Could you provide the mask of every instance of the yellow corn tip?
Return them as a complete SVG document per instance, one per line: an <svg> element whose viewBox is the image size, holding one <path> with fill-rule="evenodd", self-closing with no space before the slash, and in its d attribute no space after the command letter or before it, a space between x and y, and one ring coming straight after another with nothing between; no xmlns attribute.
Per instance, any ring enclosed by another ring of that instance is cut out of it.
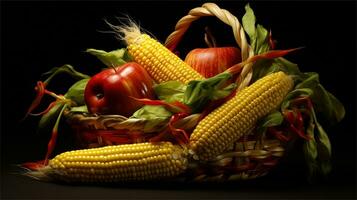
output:
<svg viewBox="0 0 357 200"><path fill-rule="evenodd" d="M197 72L177 56L164 46L160 43L149 36L145 34L142 34L128 45L128 51L132 56L136 62L140 64L147 70L150 75L156 82L160 83L172 80L180 81L186 84L190 81L195 80L200 80L205 78Z"/></svg>
<svg viewBox="0 0 357 200"><path fill-rule="evenodd" d="M234 142L238 140L242 135L250 131L255 125L258 119L266 115L278 106L286 95L293 87L293 81L291 77L282 72L276 72L260 79L248 87L241 91L234 97L208 115L201 121L199 123L193 132L190 139L190 148L198 159L205 160L209 160L214 158L232 146Z"/></svg>
<svg viewBox="0 0 357 200"><path fill-rule="evenodd" d="M98 148L71 151L63 153L50 160L49 165L46 170L46 175L61 180L71 182L118 182L123 181L146 180L158 179L176 176L185 170L187 166L186 151L180 147L168 142L162 142L157 144L145 143L130 144L124 145L109 146Z"/></svg>

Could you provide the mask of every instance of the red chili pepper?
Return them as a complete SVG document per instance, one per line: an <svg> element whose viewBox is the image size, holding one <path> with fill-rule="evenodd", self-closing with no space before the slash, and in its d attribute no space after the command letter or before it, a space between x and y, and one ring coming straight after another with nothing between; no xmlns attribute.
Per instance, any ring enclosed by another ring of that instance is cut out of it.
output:
<svg viewBox="0 0 357 200"><path fill-rule="evenodd" d="M305 135L304 131L298 129L292 124L290 124L289 129L298 135L302 138L304 138L306 140L310 140L310 137L306 135Z"/></svg>
<svg viewBox="0 0 357 200"><path fill-rule="evenodd" d="M187 144L189 141L189 137L185 130L180 128L175 128L172 124L183 118L189 115L186 113L175 113L170 119L168 126L171 131L171 132L177 141L181 144Z"/></svg>
<svg viewBox="0 0 357 200"><path fill-rule="evenodd" d="M157 135L153 137L152 136L149 140L149 142L154 143L158 142L163 141L165 140L165 136L166 138L169 134L169 129L166 129L164 130Z"/></svg>
<svg viewBox="0 0 357 200"><path fill-rule="evenodd" d="M295 124L296 118L293 111L289 110L285 110L284 112L283 110L283 114L285 118L289 124Z"/></svg>
<svg viewBox="0 0 357 200"><path fill-rule="evenodd" d="M56 143L58 132L57 127L54 127L52 131L52 135L50 140L48 144L47 151L44 162L44 165L47 165L48 164L48 160L54 149Z"/></svg>
<svg viewBox="0 0 357 200"><path fill-rule="evenodd" d="M286 137L283 133L283 131L277 130L277 129L273 127L269 127L268 130L268 132L272 134L278 139L284 142L288 142L291 138L287 136Z"/></svg>
<svg viewBox="0 0 357 200"><path fill-rule="evenodd" d="M297 129L302 130L304 130L304 123L302 115L300 111L296 108L294 108L294 110L296 114L296 119L295 117L296 121Z"/></svg>
<svg viewBox="0 0 357 200"><path fill-rule="evenodd" d="M45 85L42 81L38 81L36 86L35 89L35 90L37 93L35 98L31 104L28 110L23 119L24 119L39 105L45 93Z"/></svg>
<svg viewBox="0 0 357 200"><path fill-rule="evenodd" d="M149 141L154 143L157 142L163 141L170 140L170 138L174 139L177 142L182 145L184 145L188 143L189 141L189 136L187 132L183 129L174 127L174 125L173 124L179 120L189 115L188 113L177 113L172 116L171 117L167 128L157 135L153 137L150 138Z"/></svg>
<svg viewBox="0 0 357 200"><path fill-rule="evenodd" d="M52 102L51 102L47 108L45 110L38 113L27 113L30 115L34 116L38 116L43 115L49 112L51 108L53 108L56 104L58 101L54 101Z"/></svg>
<svg viewBox="0 0 357 200"><path fill-rule="evenodd" d="M54 149L56 142L58 134L58 125L59 127L60 118L62 115L64 111L67 107L65 104L61 111L58 118L57 119L54 126L52 130L52 135L50 140L48 144L47 151L44 162L44 165L46 165L48 164L48 160L50 156Z"/></svg>
<svg viewBox="0 0 357 200"><path fill-rule="evenodd" d="M239 73L242 69L243 66L249 63L250 63L263 59L271 59L275 58L282 57L294 51L301 49L301 47L299 48L290 49L284 50L272 50L262 54L256 55L252 57L251 57L245 61L244 61L233 66L226 70L226 72L228 72L234 75L235 74Z"/></svg>

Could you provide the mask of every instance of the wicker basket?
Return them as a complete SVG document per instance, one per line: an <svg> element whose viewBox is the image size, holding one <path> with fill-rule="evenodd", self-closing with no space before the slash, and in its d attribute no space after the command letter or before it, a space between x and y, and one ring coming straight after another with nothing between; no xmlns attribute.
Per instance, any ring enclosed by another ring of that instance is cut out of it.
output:
<svg viewBox="0 0 357 200"><path fill-rule="evenodd" d="M214 160L207 162L201 162L191 159L187 172L178 178L190 181L220 181L256 178L265 175L277 164L279 159L285 154L285 144L274 137L267 137L261 138L255 137L254 130L238 140L230 150L220 155ZM101 116L77 113L65 112L65 116L68 122L75 132L79 143L82 148L86 148L127 143L134 143L148 141L158 133L140 134L128 134L128 129L132 132L142 129L145 124L145 120L131 119L118 115L101 115ZM236 17L226 10L219 8L216 4L210 3L206 3L199 7L195 8L177 22L174 32L169 35L165 43L166 47L173 51L192 22L202 17L211 16L215 16L224 23L232 27L233 34L236 42L241 50L241 56L243 61L254 55L254 53L247 41L243 28ZM249 85L252 75L252 65L251 63L244 66L242 71L238 80L238 91ZM190 123L184 129L193 129L199 117L199 113L187 117L177 122L177 125L182 127ZM168 124L162 124L156 127L158 131ZM111 135L115 135L115 139L106 137L107 132Z"/></svg>

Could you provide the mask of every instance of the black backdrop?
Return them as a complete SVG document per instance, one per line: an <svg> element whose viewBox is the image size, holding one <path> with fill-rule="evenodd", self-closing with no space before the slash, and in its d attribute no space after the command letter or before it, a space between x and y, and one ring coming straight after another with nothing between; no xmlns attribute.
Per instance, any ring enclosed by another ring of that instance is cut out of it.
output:
<svg viewBox="0 0 357 200"><path fill-rule="evenodd" d="M124 46L121 42L115 39L113 34L102 32L110 29L104 22L104 19L116 24L116 16L121 17L127 14L140 23L143 28L152 33L162 42L173 30L176 22L192 8L199 6L203 3L199 1L120 2L70 2L66 2L1 2L1 161L2 175L1 192L4 198L16 197L33 198L71 198L80 197L84 198L115 197L149 198L214 197L232 197L239 195L244 198L261 198L265 197L284 198L309 198L356 197L354 188L356 176L356 2L250 2L251 6L254 10L259 23L272 30L278 49L290 48L303 46L306 48L286 57L292 61L298 63L302 71L317 71L320 75L321 83L345 105L346 117L341 123L328 131L333 147L333 171L329 178L313 185L306 185L304 177L304 167L299 160L284 162L268 176L257 180L225 185L196 186L170 185L149 185L135 184L128 187L117 187L115 191L107 188L96 188L78 187L74 189L66 186L41 183L12 174L14 164L42 159L46 149L49 133L37 133L36 126L39 118L32 117L20 122L35 95L33 88L37 80L41 79L41 74L54 67L70 64L80 71L92 75L100 70L102 64L93 57L84 53L86 48L93 48L111 50ZM203 26L208 25L212 26L219 45L235 45L229 28L213 18L201 20L193 24L178 47L183 56L192 48L204 47L203 36ZM244 5L248 2L222 1L217 5L228 10L240 19L244 13ZM72 149L71 133L64 126L60 131L57 152ZM50 88L55 91L61 93L74 81L64 75L56 78ZM56 196L51 192L59 190Z"/></svg>

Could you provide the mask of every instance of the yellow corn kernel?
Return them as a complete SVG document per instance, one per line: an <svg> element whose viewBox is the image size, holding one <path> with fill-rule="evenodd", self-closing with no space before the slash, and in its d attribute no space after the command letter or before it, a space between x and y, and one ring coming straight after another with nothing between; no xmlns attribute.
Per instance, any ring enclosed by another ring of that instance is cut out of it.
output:
<svg viewBox="0 0 357 200"><path fill-rule="evenodd" d="M213 159L233 145L242 135L250 131L256 124L257 120L269 113L278 106L286 95L293 87L293 81L291 77L282 72L276 72L260 79L248 87L237 93L237 95L215 110L208 115L197 125L190 138L190 148L198 159L205 160Z"/></svg>
<svg viewBox="0 0 357 200"><path fill-rule="evenodd" d="M127 26L119 26L109 25L118 33L118 37L122 39L127 43L127 47L129 54L133 57L134 61L138 63L143 66L152 78L158 83L160 83L172 80L180 81L186 84L193 80L201 80L205 78L197 72L186 63L159 42L146 34L142 34L139 27L133 22L128 22L131 23Z"/></svg>
<svg viewBox="0 0 357 200"><path fill-rule="evenodd" d="M144 34L140 34L132 43L128 42L128 51L135 61L142 65L156 82L160 83L172 80L176 80L185 83L187 83L192 80L200 80L205 77L202 76L187 64L163 45L148 35Z"/></svg>
<svg viewBox="0 0 357 200"><path fill-rule="evenodd" d="M186 150L169 142L162 142L157 144L147 143L141 143L109 146L98 148L71 151L63 153L50 160L48 165L37 172L33 172L30 176L41 179L45 178L56 179L68 182L112 182L161 179L175 176L185 171L187 165Z"/></svg>

